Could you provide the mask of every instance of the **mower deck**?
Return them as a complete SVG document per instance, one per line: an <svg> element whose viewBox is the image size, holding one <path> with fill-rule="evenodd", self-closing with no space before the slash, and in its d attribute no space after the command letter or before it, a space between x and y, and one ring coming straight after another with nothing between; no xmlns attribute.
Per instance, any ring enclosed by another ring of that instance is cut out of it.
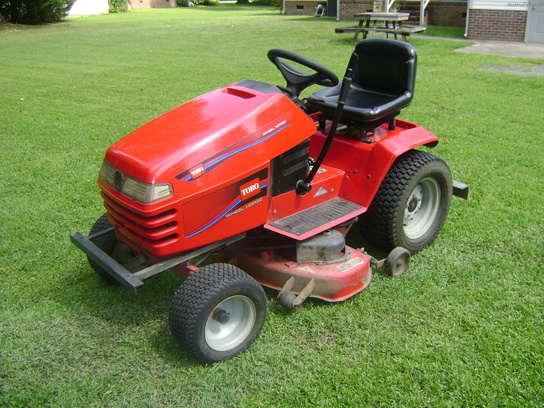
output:
<svg viewBox="0 0 544 408"><path fill-rule="evenodd" d="M289 291L298 294L303 293L304 298L299 303L309 296L331 302L337 302L345 300L366 288L372 279L372 274L369 257L359 250L345 246L339 258L331 261L297 263L295 246L276 246L270 249L250 250L254 248L270 246L270 241L248 238L235 243L229 250L235 251L230 262L245 271L262 285L277 290ZM324 232L325 236L332 231Z"/></svg>

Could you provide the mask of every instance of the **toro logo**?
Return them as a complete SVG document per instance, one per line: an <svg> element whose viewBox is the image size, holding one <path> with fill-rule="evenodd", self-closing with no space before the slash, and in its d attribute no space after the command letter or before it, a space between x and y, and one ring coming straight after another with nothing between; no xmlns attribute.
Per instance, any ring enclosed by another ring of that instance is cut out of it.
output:
<svg viewBox="0 0 544 408"><path fill-rule="evenodd" d="M250 198L258 194L261 190L260 184L260 180L257 178L249 182L240 186L240 197L242 201L248 200Z"/></svg>
<svg viewBox="0 0 544 408"><path fill-rule="evenodd" d="M195 179L201 176L207 172L202 164L200 164L190 169L190 173L192 178Z"/></svg>

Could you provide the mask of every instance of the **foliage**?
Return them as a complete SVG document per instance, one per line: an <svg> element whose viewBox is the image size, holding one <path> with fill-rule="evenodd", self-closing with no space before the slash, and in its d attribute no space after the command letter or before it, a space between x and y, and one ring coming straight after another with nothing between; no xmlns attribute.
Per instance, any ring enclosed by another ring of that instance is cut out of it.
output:
<svg viewBox="0 0 544 408"><path fill-rule="evenodd" d="M94 221L105 211L95 182L106 148L126 134L181 103L220 86L248 79L283 85L283 78L265 56L270 47L288 49L315 59L341 75L353 48L352 35L335 35L334 28L346 24L329 19L279 15L273 8L229 6L140 10L129 13L71 19L59 24L0 30L0 186L0 407L277 407L349 408L354 407L542 407L544 403L544 302L544 192L542 128L543 76L508 73L513 64L543 68L543 61L455 52L470 43L418 37L410 40L418 51L418 74L414 101L399 117L422 125L441 139L431 151L449 163L455 179L471 184L469 201L454 199L447 222L435 243L413 257L410 268L400 278L391 278L376 270L369 288L347 301L333 304L310 300L294 313L283 313L272 290L268 292L269 313L261 336L246 353L218 365L202 366L189 359L170 335L167 318L171 299L182 280L169 271L146 280L136 297L121 287L112 287L102 282L67 236L77 230L88 233ZM366 245L353 235L349 243L358 248Z"/></svg>
<svg viewBox="0 0 544 408"><path fill-rule="evenodd" d="M55 22L62 20L67 14L75 0L0 0L0 13L7 22L15 24L35 24Z"/></svg>
<svg viewBox="0 0 544 408"><path fill-rule="evenodd" d="M253 6L272 6L278 8L284 7L283 6L283 1L281 0L255 0L250 3ZM244 0L238 0L236 4L240 4L240 1L246 1Z"/></svg>
<svg viewBox="0 0 544 408"><path fill-rule="evenodd" d="M109 6L109 12L112 13L124 12L128 11L129 8L131 3L131 0L108 0Z"/></svg>
<svg viewBox="0 0 544 408"><path fill-rule="evenodd" d="M219 4L219 0L175 0L177 1L177 5L181 7L186 7L195 5L199 5L214 6Z"/></svg>

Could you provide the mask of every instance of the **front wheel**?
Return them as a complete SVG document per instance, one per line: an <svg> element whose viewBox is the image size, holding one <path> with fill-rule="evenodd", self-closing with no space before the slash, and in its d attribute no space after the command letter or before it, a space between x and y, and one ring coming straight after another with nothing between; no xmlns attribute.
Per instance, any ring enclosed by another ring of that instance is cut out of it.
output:
<svg viewBox="0 0 544 408"><path fill-rule="evenodd" d="M254 279L235 266L228 264L211 264L200 269L184 281L173 298L170 313L170 328L173 336L194 358L205 363L213 363L229 359L239 354L248 348L258 336L265 322L267 307L266 297L262 288Z"/></svg>
<svg viewBox="0 0 544 408"><path fill-rule="evenodd" d="M446 163L434 155L422 151L412 150L397 158L387 175L367 212L361 219L361 233L372 244L386 251L391 250L397 246L403 247L413 254L431 244L441 230L449 210L453 190L451 173Z"/></svg>

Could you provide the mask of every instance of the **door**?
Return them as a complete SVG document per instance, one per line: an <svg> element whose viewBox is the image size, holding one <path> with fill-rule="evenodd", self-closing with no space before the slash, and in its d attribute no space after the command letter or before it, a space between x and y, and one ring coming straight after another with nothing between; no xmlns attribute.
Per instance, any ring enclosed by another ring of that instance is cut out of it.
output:
<svg viewBox="0 0 544 408"><path fill-rule="evenodd" d="M531 43L544 43L544 2L540 1L530 1L529 4L527 20L526 36L525 41Z"/></svg>
<svg viewBox="0 0 544 408"><path fill-rule="evenodd" d="M326 15L329 17L337 17L337 0L328 0L327 3L327 11Z"/></svg>

